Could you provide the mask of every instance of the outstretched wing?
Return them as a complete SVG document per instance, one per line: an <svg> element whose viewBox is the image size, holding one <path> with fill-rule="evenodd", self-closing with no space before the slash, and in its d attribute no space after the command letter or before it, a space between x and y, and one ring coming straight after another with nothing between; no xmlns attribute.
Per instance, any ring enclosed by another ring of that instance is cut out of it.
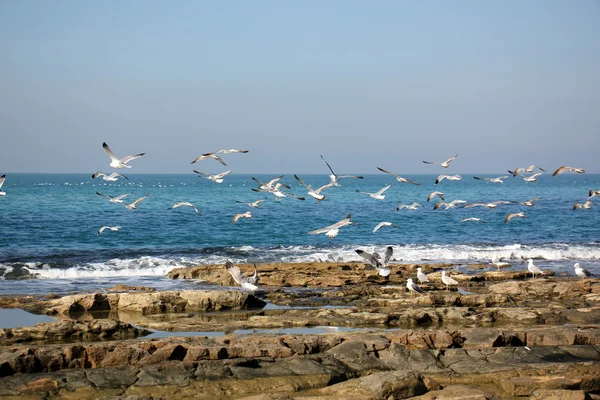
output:
<svg viewBox="0 0 600 400"><path fill-rule="evenodd" d="M226 260L226 267L227 271L232 277L237 284L242 285L243 281L243 278L240 269L228 260L227 262Z"/></svg>
<svg viewBox="0 0 600 400"><path fill-rule="evenodd" d="M112 160L120 162L119 158L113 153L105 141L103 144L103 147L105 151L111 159Z"/></svg>
<svg viewBox="0 0 600 400"><path fill-rule="evenodd" d="M125 164L130 161L134 159L138 158L146 154L144 153L134 154L136 155L127 156L125 157L120 160L121 163Z"/></svg>
<svg viewBox="0 0 600 400"><path fill-rule="evenodd" d="M357 249L359 250L355 250L356 253L368 262L373 266L379 268L381 265L379 261L374 255L363 250Z"/></svg>
<svg viewBox="0 0 600 400"><path fill-rule="evenodd" d="M393 250L392 246L388 246L381 261L381 264L385 267L387 266L393 254Z"/></svg>
<svg viewBox="0 0 600 400"><path fill-rule="evenodd" d="M329 164L324 158L322 155L320 155L323 161L325 162L331 173L331 174L335 176L336 175L333 170Z"/></svg>

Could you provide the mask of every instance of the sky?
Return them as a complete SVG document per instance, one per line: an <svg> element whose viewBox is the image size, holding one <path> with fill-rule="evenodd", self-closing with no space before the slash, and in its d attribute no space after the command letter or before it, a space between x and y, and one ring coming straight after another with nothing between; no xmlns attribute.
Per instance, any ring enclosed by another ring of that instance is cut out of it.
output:
<svg viewBox="0 0 600 400"><path fill-rule="evenodd" d="M317 0L295 1L155 1L3 0L0 7L0 172L91 172L111 169L101 144L106 141L119 157L146 151L145 156L132 162L128 173L192 173L192 169L215 173L225 169L213 159L190 164L199 154L229 148L249 149L249 153L224 156L234 173L327 173L321 153L338 173L378 173L377 166L402 174L441 173L440 167L424 164L423 160L442 161L458 153L447 173L504 173L508 169L535 164L550 170L566 164L600 174L600 0L415 1Z"/></svg>

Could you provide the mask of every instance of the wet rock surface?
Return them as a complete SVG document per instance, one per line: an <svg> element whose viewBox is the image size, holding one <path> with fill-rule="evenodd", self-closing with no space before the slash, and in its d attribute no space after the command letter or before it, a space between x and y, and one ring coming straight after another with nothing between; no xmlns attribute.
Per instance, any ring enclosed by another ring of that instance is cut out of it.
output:
<svg viewBox="0 0 600 400"><path fill-rule="evenodd" d="M29 327L0 330L0 398L111 399L395 399L511 399L528 398L587 399L600 394L600 282L550 277L531 279L527 271L501 270L482 264L467 266L468 274L451 273L460 286L447 291L440 281L441 270L454 270L454 264L409 264L393 266L390 278L380 277L375 270L360 263L303 263L259 265L259 290L252 294L235 288L231 278L222 265L171 271L172 278L204 280L208 286L206 290L157 292L144 288L119 287L110 293L83 294L58 298L26 296L0 299L0 307L17 308L60 317L62 321ZM412 277L420 266L432 282L422 285L425 295L410 295L405 286L406 278ZM138 338L147 333L143 328L186 336ZM253 265L240 265L243 273L253 272Z"/></svg>

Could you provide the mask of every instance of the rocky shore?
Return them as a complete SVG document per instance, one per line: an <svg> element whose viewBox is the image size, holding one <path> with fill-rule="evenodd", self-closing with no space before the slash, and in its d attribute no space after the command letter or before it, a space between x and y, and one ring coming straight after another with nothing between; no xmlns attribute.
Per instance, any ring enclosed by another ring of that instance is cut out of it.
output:
<svg viewBox="0 0 600 400"><path fill-rule="evenodd" d="M469 274L451 274L460 284L447 291L440 279L441 270L454 271L456 264L400 264L392 266L393 273L385 279L363 263L258 264L259 289L252 294L238 289L222 265L208 265L170 271L171 279L199 279L211 289L159 292L132 287L121 287L107 293L95 293L61 296L0 298L0 308L18 308L35 313L55 316L59 321L29 327L0 329L0 398L95 399L323 399L600 399L600 282L592 278L581 282L568 275L532 279L526 271L498 270L483 263L460 267ZM425 295L413 295L405 287L407 277L414 277L420 266L432 282L422 285ZM239 265L242 272L248 275L255 270L253 265ZM159 337L147 336L154 331L162 332Z"/></svg>

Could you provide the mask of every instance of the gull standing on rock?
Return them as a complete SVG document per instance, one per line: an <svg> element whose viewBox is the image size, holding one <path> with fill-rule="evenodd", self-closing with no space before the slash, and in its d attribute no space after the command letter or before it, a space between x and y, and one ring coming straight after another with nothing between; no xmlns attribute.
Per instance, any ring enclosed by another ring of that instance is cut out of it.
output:
<svg viewBox="0 0 600 400"><path fill-rule="evenodd" d="M226 267L227 271L232 277L236 283L240 285L244 289L250 291L254 291L258 288L257 284L258 282L258 278L256 266L255 267L255 271L253 275L248 277L242 275L239 267L235 266L229 259L226 263Z"/></svg>
<svg viewBox="0 0 600 400"><path fill-rule="evenodd" d="M1 176L0 177L0 189L1 189L5 181L6 177L6 173L5 173ZM6 194L5 192L0 190L0 196L5 196Z"/></svg>
<svg viewBox="0 0 600 400"><path fill-rule="evenodd" d="M331 167L328 162L324 159L322 155L321 156L322 160L325 162L331 173L329 176L330 178L331 184L334 186L340 186L339 181L341 179L350 178L361 179L365 178L363 176L359 176L347 175L340 176L334 173L333 169Z"/></svg>
<svg viewBox="0 0 600 400"><path fill-rule="evenodd" d="M581 279L579 280L583 280L583 279L592 277L593 275L591 272L586 269L582 268L579 263L575 263L573 267L574 267L575 274Z"/></svg>
<svg viewBox="0 0 600 400"><path fill-rule="evenodd" d="M509 222L512 219L516 217L521 218L525 218L525 216L526 216L524 212L520 212L518 213L510 213L505 217L504 222L505 224Z"/></svg>
<svg viewBox="0 0 600 400"><path fill-rule="evenodd" d="M532 259L528 259L528 270L533 274L532 279L536 277L534 276L537 274L545 275L545 274L540 268L535 265L534 264Z"/></svg>
<svg viewBox="0 0 600 400"><path fill-rule="evenodd" d="M199 216L200 214L200 213L196 207L196 206L189 202L178 202L176 203L167 209L174 209L182 206L186 206L192 208Z"/></svg>
<svg viewBox="0 0 600 400"><path fill-rule="evenodd" d="M249 211L244 212L246 213L240 213L235 215L232 220L232 224L236 224L239 219L242 218L252 218L253 216L251 212Z"/></svg>
<svg viewBox="0 0 600 400"><path fill-rule="evenodd" d="M437 162L423 161L423 163L430 164L437 164L444 168L448 168L450 162L452 162L458 155L457 153L456 155L440 163L441 162Z"/></svg>
<svg viewBox="0 0 600 400"><path fill-rule="evenodd" d="M442 275L441 278L442 282L446 285L447 290L449 290L449 285L458 285L458 282L449 276L446 276L446 271L442 271Z"/></svg>
<svg viewBox="0 0 600 400"><path fill-rule="evenodd" d="M363 192L357 189L356 191L359 193L366 194L367 194L371 197L378 200L383 200L385 197L386 196L382 194L392 186L390 185L385 186L385 187L374 193Z"/></svg>
<svg viewBox="0 0 600 400"><path fill-rule="evenodd" d="M491 260L491 263L498 268L498 270L503 267L508 267L512 264L505 262L501 262L497 257L493 257Z"/></svg>
<svg viewBox="0 0 600 400"><path fill-rule="evenodd" d="M130 161L140 157L146 153L140 153L135 155L129 156L124 157L120 159L112 152L108 145L104 141L103 146L105 151L108 155L110 157L111 161L109 165L114 168L120 169L125 168L130 168L132 167L126 164Z"/></svg>
<svg viewBox="0 0 600 400"><path fill-rule="evenodd" d="M459 174L451 175L440 174L437 178L434 183L436 185L443 181L445 179L455 181L461 180L462 179L460 175Z"/></svg>
<svg viewBox="0 0 600 400"><path fill-rule="evenodd" d="M418 266L417 271L417 279L422 283L429 283L429 279L427 275L422 272L422 268Z"/></svg>
<svg viewBox="0 0 600 400"><path fill-rule="evenodd" d="M423 295L426 293L415 283L413 283L412 278L408 278L407 280L407 284L406 285L409 291L410 292L414 294L415 293L417 293Z"/></svg>
<svg viewBox="0 0 600 400"><path fill-rule="evenodd" d="M390 174L394 176L398 182L405 183L410 183L416 185L421 185L421 184L411 180L398 175L395 173L391 172L379 167L376 168L382 172Z"/></svg>

